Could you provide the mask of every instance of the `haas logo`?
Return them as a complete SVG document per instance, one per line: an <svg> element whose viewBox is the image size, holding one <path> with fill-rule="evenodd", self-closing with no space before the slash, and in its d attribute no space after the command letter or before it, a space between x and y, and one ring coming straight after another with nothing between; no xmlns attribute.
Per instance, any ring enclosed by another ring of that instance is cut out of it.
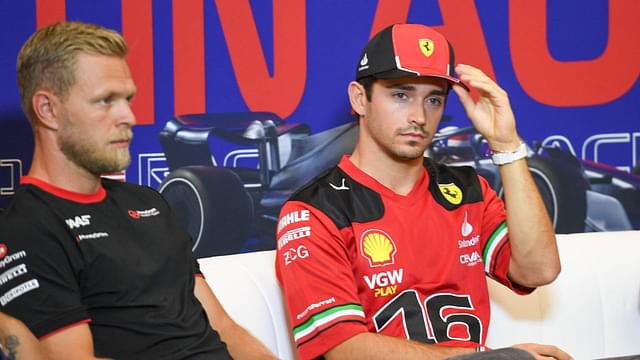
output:
<svg viewBox="0 0 640 360"><path fill-rule="evenodd" d="M82 215L78 216L73 217L75 218L70 218L65 220L66 224L68 225L70 229L78 228L84 226L90 225L90 220L91 216L89 215Z"/></svg>

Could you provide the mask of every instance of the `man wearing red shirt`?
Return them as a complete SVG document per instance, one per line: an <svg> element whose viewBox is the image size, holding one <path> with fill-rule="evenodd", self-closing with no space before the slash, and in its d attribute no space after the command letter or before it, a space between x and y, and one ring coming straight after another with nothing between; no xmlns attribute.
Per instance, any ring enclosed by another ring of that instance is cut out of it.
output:
<svg viewBox="0 0 640 360"><path fill-rule="evenodd" d="M359 140L353 154L294 194L282 209L277 231L278 247L276 270L285 294L295 341L301 358L395 359L442 358L483 350L489 321L489 300L485 274L522 295L554 280L561 269L553 228L527 167L525 146L518 135L506 92L477 68L466 65L455 66L459 79L454 76L453 49L441 34L423 25L397 24L382 30L368 43L357 66L356 81L349 83L348 92L352 108L359 118ZM423 156L438 127L450 89L457 94L474 126L487 139L503 182L506 205L471 167L452 168L437 163ZM521 343L510 350L526 358L533 356L566 359L571 357L554 346ZM475 102L468 93L468 86L478 90L479 99Z"/></svg>

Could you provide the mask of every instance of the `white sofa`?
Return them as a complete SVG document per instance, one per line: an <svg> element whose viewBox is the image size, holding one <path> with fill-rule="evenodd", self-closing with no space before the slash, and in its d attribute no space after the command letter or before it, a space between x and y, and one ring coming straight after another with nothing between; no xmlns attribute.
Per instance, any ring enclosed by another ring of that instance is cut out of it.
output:
<svg viewBox="0 0 640 360"><path fill-rule="evenodd" d="M492 304L492 320L488 335L487 345L493 348L503 347L522 342L533 342L555 344L569 352L577 359L591 359L636 354L640 354L640 231L616 232L557 235L563 271L554 283L540 288L529 296L518 296L493 281L489 281ZM267 251L199 259L201 268L208 282L229 314L239 323L255 335L281 359L291 359L295 357L281 294L274 273L274 251Z"/></svg>

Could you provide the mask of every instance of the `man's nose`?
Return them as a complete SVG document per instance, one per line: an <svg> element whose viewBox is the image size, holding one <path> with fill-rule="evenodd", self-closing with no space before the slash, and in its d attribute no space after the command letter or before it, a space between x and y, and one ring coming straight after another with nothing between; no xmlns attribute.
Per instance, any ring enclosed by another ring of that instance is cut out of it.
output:
<svg viewBox="0 0 640 360"><path fill-rule="evenodd" d="M411 107L409 119L408 119L410 123L414 123L418 125L423 125L426 123L426 119L427 115L425 110L424 105L422 102L416 101Z"/></svg>
<svg viewBox="0 0 640 360"><path fill-rule="evenodd" d="M132 127L136 124L136 120L134 112L133 113L131 102L124 100L119 104L117 116L118 120L118 124L125 124Z"/></svg>

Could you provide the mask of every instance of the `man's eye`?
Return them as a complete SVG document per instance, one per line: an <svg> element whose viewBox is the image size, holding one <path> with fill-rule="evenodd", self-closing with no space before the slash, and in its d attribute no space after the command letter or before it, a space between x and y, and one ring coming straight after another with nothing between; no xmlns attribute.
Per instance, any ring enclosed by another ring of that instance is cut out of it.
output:
<svg viewBox="0 0 640 360"><path fill-rule="evenodd" d="M438 106L443 104L443 100L441 98L437 97L431 97L427 99L428 104Z"/></svg>
<svg viewBox="0 0 640 360"><path fill-rule="evenodd" d="M393 93L393 97L404 100L408 98L408 95L406 93L400 92L395 92L397 93Z"/></svg>
<svg viewBox="0 0 640 360"><path fill-rule="evenodd" d="M99 100L100 103L109 105L110 104L113 102L113 98L111 97L105 97L107 98L103 98Z"/></svg>

